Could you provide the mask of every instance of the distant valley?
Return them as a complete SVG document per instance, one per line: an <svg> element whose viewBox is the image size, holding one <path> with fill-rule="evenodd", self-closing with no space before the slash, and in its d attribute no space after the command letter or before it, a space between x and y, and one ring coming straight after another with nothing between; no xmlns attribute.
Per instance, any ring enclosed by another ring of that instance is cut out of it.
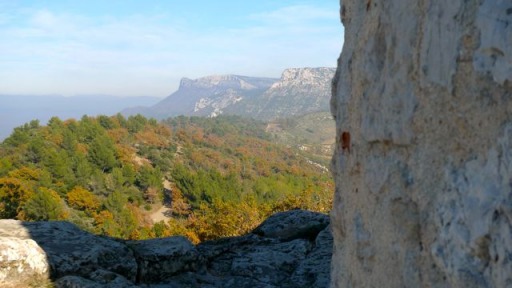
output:
<svg viewBox="0 0 512 288"><path fill-rule="evenodd" d="M174 235L184 235L194 243L247 233L272 213L293 209L304 209L325 213L331 208L332 183L329 165L334 146L335 125L329 110L332 68L296 68L284 70L280 79L231 75L209 76L197 79L182 79L179 90L162 100L151 98L77 97L67 98L58 96L36 97L2 96L1 115L11 120L21 119L19 124L30 122L15 129L0 144L0 203L14 203L0 206L0 218L15 218L21 220L67 220L90 232L127 239L144 239ZM128 107L127 102L136 108L123 109L118 106Z"/></svg>
<svg viewBox="0 0 512 288"><path fill-rule="evenodd" d="M100 95L67 97L54 95L36 96L0 95L0 140L4 139L12 133L13 128L35 119L44 125L53 115L63 119L73 118L78 119L85 115L112 115L120 113L127 117L139 114L161 120L181 115L188 116L215 117L222 115L237 115L267 122L270 133L275 135L276 139L287 145L297 145L324 158L323 164L331 154L334 131L334 124L329 114L329 103L331 95L331 82L336 68L319 68L291 68L283 71L281 78L255 77L235 75L215 75L194 79L182 78L178 90L163 99L155 97L119 97Z"/></svg>
<svg viewBox="0 0 512 288"><path fill-rule="evenodd" d="M152 97L120 97L105 95L94 95L67 97L56 95L0 95L0 141L9 136L14 128L36 119L45 124L51 117L56 116L62 119L73 118L79 118L86 114L90 116L101 115L114 115L126 107L151 105L158 102L162 98Z"/></svg>

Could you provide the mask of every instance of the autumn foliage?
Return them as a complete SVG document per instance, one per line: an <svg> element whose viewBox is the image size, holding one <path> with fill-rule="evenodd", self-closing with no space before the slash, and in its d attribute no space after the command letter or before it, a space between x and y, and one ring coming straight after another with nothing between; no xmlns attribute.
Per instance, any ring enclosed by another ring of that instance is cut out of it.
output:
<svg viewBox="0 0 512 288"><path fill-rule="evenodd" d="M247 233L272 213L290 209L308 209L327 213L330 208L333 186L329 174L312 163L305 152L279 145L265 132L263 123L232 116L213 118L183 117L171 118L161 122L138 115L127 117L117 115L92 117L85 116L78 120L61 120L54 116L45 127L33 121L15 129L11 135L0 144L0 217L30 221L43 220L68 220L93 233L128 239L143 239L176 235L183 235L196 242ZM165 221L153 223L151 213L164 204L170 209Z"/></svg>

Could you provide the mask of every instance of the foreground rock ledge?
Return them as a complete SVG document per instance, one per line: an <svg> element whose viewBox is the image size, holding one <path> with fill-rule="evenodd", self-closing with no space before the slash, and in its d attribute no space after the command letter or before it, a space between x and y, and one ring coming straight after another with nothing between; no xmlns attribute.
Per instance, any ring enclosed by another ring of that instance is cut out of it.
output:
<svg viewBox="0 0 512 288"><path fill-rule="evenodd" d="M337 126L337 148L333 161L336 192L332 216L334 244L332 287L512 287L512 2L488 0L475 1L457 0L342 0L341 18L345 28L345 40L333 86L332 110Z"/></svg>
<svg viewBox="0 0 512 288"><path fill-rule="evenodd" d="M24 222L13 220L0 220L0 287L41 287L52 283L57 287L240 287L327 287L329 283L330 263L332 244L328 215L300 210L293 210L275 214L248 235L205 242L195 246L182 236L138 241L124 241L92 235L67 222Z"/></svg>

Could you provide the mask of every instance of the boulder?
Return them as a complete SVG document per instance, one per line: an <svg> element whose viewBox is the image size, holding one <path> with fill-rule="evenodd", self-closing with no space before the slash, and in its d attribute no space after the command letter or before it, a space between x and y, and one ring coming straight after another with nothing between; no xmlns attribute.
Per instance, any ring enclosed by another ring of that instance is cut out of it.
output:
<svg viewBox="0 0 512 288"><path fill-rule="evenodd" d="M227 238L204 242L196 246L182 236L136 241L126 241L93 235L65 222L24 222L12 220L0 220L0 266L8 269L0 269L0 283L2 287L54 286L59 288L134 287L274 287L326 287L329 282L329 267L332 245L332 238L329 227L329 216L308 211L294 210L273 215L252 233L243 236Z"/></svg>
<svg viewBox="0 0 512 288"><path fill-rule="evenodd" d="M89 279L93 279L98 270L106 270L121 275L133 282L137 273L137 264L133 255L126 245L113 240L91 234L80 229L71 223L55 221L49 222L24 222L13 220L0 220L0 237L3 241L1 245L10 245L10 249L1 249L0 255L8 252L7 256L0 257L1 265L12 267L21 272L33 266L32 270L27 270L20 275L25 278L32 273L43 276L47 274L51 280L70 275L80 276ZM8 277L4 277L4 282L12 282L15 276L10 268Z"/></svg>
<svg viewBox="0 0 512 288"><path fill-rule="evenodd" d="M3 220L0 229L0 286L4 287L13 286L29 286L35 283L48 281L50 267L47 260L45 251L33 240L28 237L29 235L27 230L19 224L21 222L14 220ZM13 231L12 235L9 231Z"/></svg>
<svg viewBox="0 0 512 288"><path fill-rule="evenodd" d="M329 223L329 217L326 215L304 210L291 210L289 211L281 212L273 214L260 225L254 229L253 233L264 237L275 238L286 240L301 238L315 239L319 232L323 230Z"/></svg>
<svg viewBox="0 0 512 288"><path fill-rule="evenodd" d="M217 278L212 287L327 287L330 279L330 260L332 253L332 238L329 226L329 217L323 214L301 210L294 210L274 214L267 219L250 234L239 237L228 238L202 243L197 247L207 262L207 273Z"/></svg>

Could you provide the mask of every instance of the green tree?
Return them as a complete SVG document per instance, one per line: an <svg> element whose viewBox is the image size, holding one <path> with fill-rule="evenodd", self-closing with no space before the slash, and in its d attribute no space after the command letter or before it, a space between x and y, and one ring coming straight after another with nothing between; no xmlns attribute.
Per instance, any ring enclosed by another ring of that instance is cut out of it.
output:
<svg viewBox="0 0 512 288"><path fill-rule="evenodd" d="M104 203L105 208L109 211L113 213L118 213L122 211L124 207L127 203L127 198L120 192L116 190L108 196Z"/></svg>
<svg viewBox="0 0 512 288"><path fill-rule="evenodd" d="M163 189L162 178L163 180L163 175L161 171L158 167L154 168L148 165L143 165L139 170L137 175L136 182L137 186L144 190L148 189L149 187L153 187L159 190Z"/></svg>
<svg viewBox="0 0 512 288"><path fill-rule="evenodd" d="M93 173L93 169L85 156L81 154L75 154L73 158L72 157L74 175L76 176L76 180L77 184L84 187L88 185L90 181L90 179Z"/></svg>
<svg viewBox="0 0 512 288"><path fill-rule="evenodd" d="M104 172L110 172L113 168L118 166L118 161L116 157L116 150L113 141L108 137L104 135L100 135L93 140L89 147L88 155L91 162L95 164L98 168Z"/></svg>
<svg viewBox="0 0 512 288"><path fill-rule="evenodd" d="M58 194L53 190L42 187L25 203L22 209L23 211L23 220L47 221L48 220L61 220L67 218L67 215L64 204L62 200Z"/></svg>
<svg viewBox="0 0 512 288"><path fill-rule="evenodd" d="M104 128L108 130L109 129L113 129L115 125L114 124L113 120L109 117L104 115L101 115L97 117L99 124Z"/></svg>

